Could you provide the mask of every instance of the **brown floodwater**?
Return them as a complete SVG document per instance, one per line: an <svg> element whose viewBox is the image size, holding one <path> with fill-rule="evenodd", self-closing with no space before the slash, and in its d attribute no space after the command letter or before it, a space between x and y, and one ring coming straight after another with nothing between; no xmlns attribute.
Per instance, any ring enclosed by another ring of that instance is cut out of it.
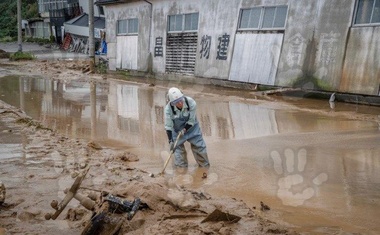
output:
<svg viewBox="0 0 380 235"><path fill-rule="evenodd" d="M67 82L30 77L6 76L0 78L0 99L23 110L29 115L43 124L73 138L83 138L96 141L107 147L127 150L137 154L141 158L137 165L152 173L160 172L168 155L168 146L163 117L167 89L171 86L177 86L197 101L197 113L208 149L211 166L208 170L197 168L188 145L189 169L180 172L168 166L165 173L168 180L192 189L219 196L233 197L243 201L263 215L279 223L285 224L305 233L320 234L359 233L374 234L380 233L380 164L380 107L341 103L330 104L327 100L317 100L298 97L263 97L254 92L195 84L160 82L154 84L122 81L109 79L105 82L90 82L78 80ZM17 136L10 140L6 120L0 120L0 160L9 157L20 157L22 153L22 138ZM261 201L270 206L271 210L264 212L259 211Z"/></svg>

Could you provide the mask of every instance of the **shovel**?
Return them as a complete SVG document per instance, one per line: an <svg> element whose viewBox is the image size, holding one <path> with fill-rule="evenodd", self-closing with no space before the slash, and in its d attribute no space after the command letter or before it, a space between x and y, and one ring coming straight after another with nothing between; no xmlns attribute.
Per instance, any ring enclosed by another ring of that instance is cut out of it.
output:
<svg viewBox="0 0 380 235"><path fill-rule="evenodd" d="M171 150L169 155L164 165L164 166L163 170L158 174L160 175L164 174L166 167L174 152L177 146L178 141L182 136L183 134L184 133L180 132L177 137L172 150Z"/></svg>

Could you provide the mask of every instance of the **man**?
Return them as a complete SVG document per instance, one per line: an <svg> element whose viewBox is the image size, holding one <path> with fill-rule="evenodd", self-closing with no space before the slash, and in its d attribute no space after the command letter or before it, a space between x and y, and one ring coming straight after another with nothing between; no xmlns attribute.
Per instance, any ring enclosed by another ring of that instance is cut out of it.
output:
<svg viewBox="0 0 380 235"><path fill-rule="evenodd" d="M179 139L176 147L174 151L175 161L175 166L180 167L188 167L187 154L184 144L187 140L191 144L191 148L196 161L200 167L207 167L210 165L208 159L206 147L196 115L196 102L190 97L182 95L184 94L177 88L173 87L168 90L168 97L169 101L165 108L165 128L169 141L171 151L175 141L180 132L183 134Z"/></svg>

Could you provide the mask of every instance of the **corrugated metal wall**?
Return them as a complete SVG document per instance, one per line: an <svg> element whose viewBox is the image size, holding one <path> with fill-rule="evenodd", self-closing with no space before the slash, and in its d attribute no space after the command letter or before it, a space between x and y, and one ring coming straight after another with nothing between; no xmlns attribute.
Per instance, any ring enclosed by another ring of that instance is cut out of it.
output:
<svg viewBox="0 0 380 235"><path fill-rule="evenodd" d="M281 50L281 46L283 38L283 34L259 34L246 33L242 34L237 34L236 36L229 80L237 81L255 83L269 85L275 85L275 78L279 60Z"/></svg>
<svg viewBox="0 0 380 235"><path fill-rule="evenodd" d="M349 92L373 95L379 95L380 89L380 36L380 27L360 27L351 29L346 51L346 59L345 57L343 72L339 89L345 92Z"/></svg>
<svg viewBox="0 0 380 235"><path fill-rule="evenodd" d="M118 36L117 39L117 51L116 60L117 66L115 66L119 69L128 69L135 70L137 69L138 53L138 36Z"/></svg>

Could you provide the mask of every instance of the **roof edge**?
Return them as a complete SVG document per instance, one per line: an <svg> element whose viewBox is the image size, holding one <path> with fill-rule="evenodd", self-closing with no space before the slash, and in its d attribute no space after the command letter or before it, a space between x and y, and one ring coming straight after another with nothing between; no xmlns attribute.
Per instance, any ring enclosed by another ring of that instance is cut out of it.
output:
<svg viewBox="0 0 380 235"><path fill-rule="evenodd" d="M142 1L140 0L97 0L95 3L95 5L108 5L117 4L128 3Z"/></svg>

